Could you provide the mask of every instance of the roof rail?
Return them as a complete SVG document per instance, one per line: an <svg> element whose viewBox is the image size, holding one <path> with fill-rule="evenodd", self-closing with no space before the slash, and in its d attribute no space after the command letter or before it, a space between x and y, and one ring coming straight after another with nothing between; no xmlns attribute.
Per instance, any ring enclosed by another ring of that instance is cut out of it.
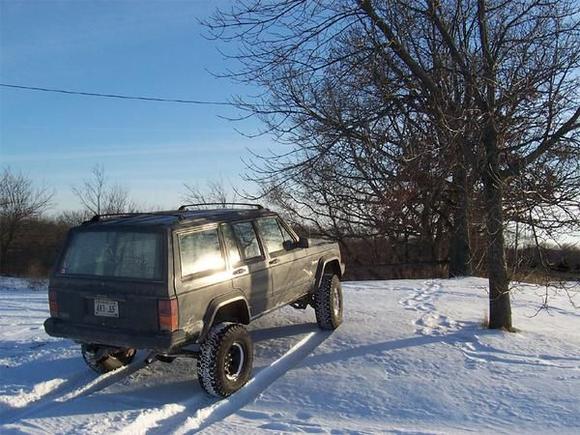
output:
<svg viewBox="0 0 580 435"><path fill-rule="evenodd" d="M254 207L257 209L263 209L263 206L259 204L245 203L230 202L224 203L213 202L211 203L183 204L177 209L180 211L185 211L188 207L192 207L215 206L222 206L220 207L229 206L237 206Z"/></svg>
<svg viewBox="0 0 580 435"><path fill-rule="evenodd" d="M134 213L128 212L124 213L114 213L96 214L90 219L82 223L86 223L97 222L101 220L106 218L117 217L129 217L141 215L145 214L149 214L151 213L141 212Z"/></svg>

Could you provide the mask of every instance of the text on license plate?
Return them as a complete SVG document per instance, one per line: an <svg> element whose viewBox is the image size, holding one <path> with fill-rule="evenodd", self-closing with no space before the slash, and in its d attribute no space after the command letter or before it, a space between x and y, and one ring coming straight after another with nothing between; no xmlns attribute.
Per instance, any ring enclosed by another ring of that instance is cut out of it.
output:
<svg viewBox="0 0 580 435"><path fill-rule="evenodd" d="M105 299L94 299L94 312L95 316L112 317L119 317L118 302L116 301Z"/></svg>

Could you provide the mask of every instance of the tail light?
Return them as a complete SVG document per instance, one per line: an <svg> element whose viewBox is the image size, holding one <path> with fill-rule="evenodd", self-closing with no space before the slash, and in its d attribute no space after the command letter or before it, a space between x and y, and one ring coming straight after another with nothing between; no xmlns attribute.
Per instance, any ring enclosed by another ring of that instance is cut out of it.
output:
<svg viewBox="0 0 580 435"><path fill-rule="evenodd" d="M173 331L178 329L178 319L179 321L177 299L159 299L158 302L158 306L159 326L160 330Z"/></svg>
<svg viewBox="0 0 580 435"><path fill-rule="evenodd" d="M58 309L57 294L55 290L51 289L50 288L48 294L49 302L50 316L53 317L58 317Z"/></svg>

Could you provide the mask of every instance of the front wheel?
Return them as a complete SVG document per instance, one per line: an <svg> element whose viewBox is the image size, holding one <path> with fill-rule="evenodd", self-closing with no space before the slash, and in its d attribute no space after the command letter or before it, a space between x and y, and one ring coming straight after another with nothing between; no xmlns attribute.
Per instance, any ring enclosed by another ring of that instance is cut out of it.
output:
<svg viewBox="0 0 580 435"><path fill-rule="evenodd" d="M314 297L314 306L317 322L320 328L326 330L334 330L342 323L343 317L343 302L341 285L339 277L334 274L325 274L322 278L320 286L315 290Z"/></svg>
<svg viewBox="0 0 580 435"><path fill-rule="evenodd" d="M229 396L246 384L251 375L253 360L253 344L250 336L243 325L234 323L221 323L211 328L208 335L201 345L200 354L197 365L199 382L204 390L210 395L223 398Z"/></svg>
<svg viewBox="0 0 580 435"><path fill-rule="evenodd" d="M136 353L136 349L131 348L125 349L113 348L91 344L81 344L81 352L84 360L89 367L97 373L102 374L112 371L127 365L132 361Z"/></svg>

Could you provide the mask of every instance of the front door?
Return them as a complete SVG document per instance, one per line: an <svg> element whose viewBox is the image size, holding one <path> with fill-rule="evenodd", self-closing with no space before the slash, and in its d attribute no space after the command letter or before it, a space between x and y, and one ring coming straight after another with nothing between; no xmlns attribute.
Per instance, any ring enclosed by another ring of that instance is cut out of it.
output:
<svg viewBox="0 0 580 435"><path fill-rule="evenodd" d="M293 250L284 250L284 241L296 242L293 238L276 217L260 218L256 221L259 233L263 243L264 248L268 254L268 263L272 280L273 296L276 305L286 304L292 302L301 296L301 283L303 279L299 265L296 262L296 252Z"/></svg>
<svg viewBox="0 0 580 435"><path fill-rule="evenodd" d="M253 223L247 221L230 224L223 224L221 228L228 254L232 278L233 287L241 290L250 304L251 316L256 316L275 306L272 298L271 281L266 257L259 243Z"/></svg>

